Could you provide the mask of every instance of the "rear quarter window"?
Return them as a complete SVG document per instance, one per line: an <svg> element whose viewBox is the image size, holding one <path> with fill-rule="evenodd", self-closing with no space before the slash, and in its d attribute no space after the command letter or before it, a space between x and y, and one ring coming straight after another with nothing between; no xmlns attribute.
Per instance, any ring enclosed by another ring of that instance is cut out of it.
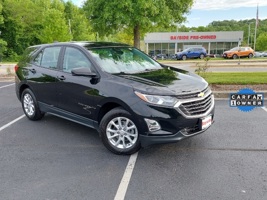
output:
<svg viewBox="0 0 267 200"><path fill-rule="evenodd" d="M33 58L34 54L40 47L29 47L26 49L25 50L19 62L19 66L23 67L25 65L28 63L30 63Z"/></svg>

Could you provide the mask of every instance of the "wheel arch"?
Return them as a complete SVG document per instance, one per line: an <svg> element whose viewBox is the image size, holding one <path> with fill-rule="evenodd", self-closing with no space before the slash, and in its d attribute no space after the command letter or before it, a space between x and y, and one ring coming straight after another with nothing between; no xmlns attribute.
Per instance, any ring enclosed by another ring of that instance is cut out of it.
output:
<svg viewBox="0 0 267 200"><path fill-rule="evenodd" d="M28 88L31 88L26 84L22 84L19 89L19 99L21 99L21 96L24 90Z"/></svg>
<svg viewBox="0 0 267 200"><path fill-rule="evenodd" d="M99 125L102 119L105 115L107 113L111 110L115 108L120 107L124 109L130 113L130 114L134 114L133 113L129 106L120 100L119 101L114 99L109 99L108 101L103 103L104 104L99 105L99 109L97 117L97 121Z"/></svg>

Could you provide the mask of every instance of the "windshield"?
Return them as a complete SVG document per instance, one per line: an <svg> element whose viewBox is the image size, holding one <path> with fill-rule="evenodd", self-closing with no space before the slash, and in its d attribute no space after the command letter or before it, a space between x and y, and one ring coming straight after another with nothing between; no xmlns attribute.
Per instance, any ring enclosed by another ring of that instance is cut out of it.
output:
<svg viewBox="0 0 267 200"><path fill-rule="evenodd" d="M185 49L181 52L185 52L192 51L192 49L190 48L186 48L188 49Z"/></svg>
<svg viewBox="0 0 267 200"><path fill-rule="evenodd" d="M233 48L229 51L238 51L240 49L237 47Z"/></svg>
<svg viewBox="0 0 267 200"><path fill-rule="evenodd" d="M140 51L134 48L128 47L103 47L105 48L100 48L88 49L89 51L103 70L109 73L136 73L144 71L148 71L153 70L162 69L162 68L159 63L156 62L148 56Z"/></svg>

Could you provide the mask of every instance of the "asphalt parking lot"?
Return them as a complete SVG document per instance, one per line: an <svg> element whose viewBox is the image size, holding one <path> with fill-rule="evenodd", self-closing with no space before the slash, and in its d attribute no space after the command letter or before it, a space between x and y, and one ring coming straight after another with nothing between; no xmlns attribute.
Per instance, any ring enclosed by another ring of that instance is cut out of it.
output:
<svg viewBox="0 0 267 200"><path fill-rule="evenodd" d="M173 144L157 145L141 150L133 156L120 156L110 153L102 144L96 131L84 126L67 121L47 114L41 121L33 122L24 117L20 103L15 95L15 85L10 82L0 82L0 199L7 200L37 200L85 199L96 200L122 199L129 200L212 200L216 199L223 200L267 200L267 108L259 108L247 113L242 112L235 108L230 108L227 100L216 100L216 121L210 129L201 135Z"/></svg>

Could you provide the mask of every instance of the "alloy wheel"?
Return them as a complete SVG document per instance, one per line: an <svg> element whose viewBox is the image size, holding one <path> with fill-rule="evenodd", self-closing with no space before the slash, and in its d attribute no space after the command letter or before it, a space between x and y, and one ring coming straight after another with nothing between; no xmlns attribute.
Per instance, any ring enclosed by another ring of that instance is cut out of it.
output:
<svg viewBox="0 0 267 200"><path fill-rule="evenodd" d="M136 125L129 119L125 117L116 117L109 122L106 129L107 138L110 143L110 144L119 149L127 149L132 147L137 142L138 136L138 131Z"/></svg>
<svg viewBox="0 0 267 200"><path fill-rule="evenodd" d="M23 98L23 101L24 109L27 115L30 116L34 115L35 111L35 107L33 99L31 95L27 93L26 93Z"/></svg>

